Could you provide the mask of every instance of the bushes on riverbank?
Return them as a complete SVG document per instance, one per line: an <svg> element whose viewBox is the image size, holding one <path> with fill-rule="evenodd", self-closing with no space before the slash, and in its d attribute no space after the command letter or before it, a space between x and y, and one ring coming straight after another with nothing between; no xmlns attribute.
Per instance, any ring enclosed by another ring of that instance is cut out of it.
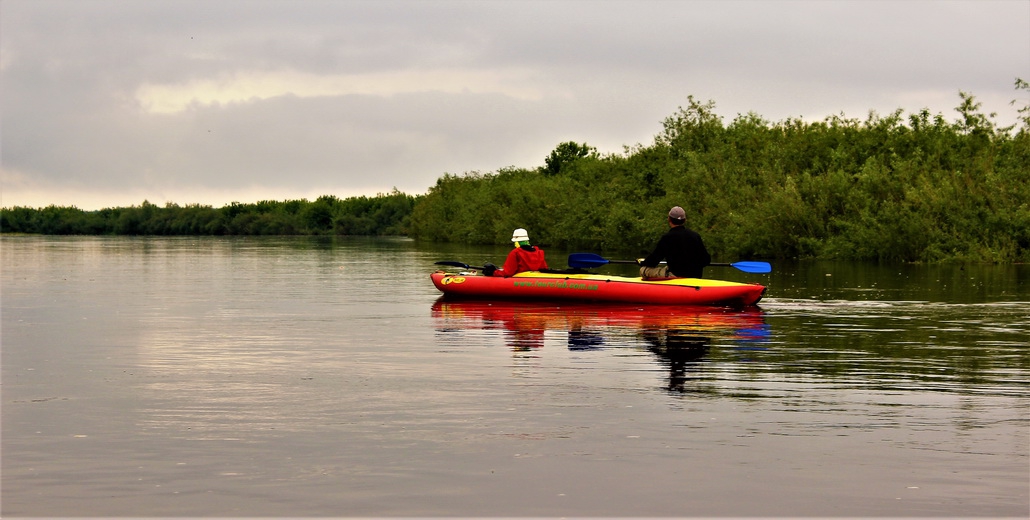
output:
<svg viewBox="0 0 1030 520"><path fill-rule="evenodd" d="M444 175L414 209L409 234L422 239L476 243L505 243L513 228L526 227L537 244L636 255L647 251L667 228L664 218L670 206L681 205L688 211L688 225L699 231L717 258L841 258L895 261L1030 261L1030 107L1021 109L1021 128L999 128L969 93L960 93L959 118L952 123L925 110L904 117L902 110L884 116L873 114L863 121L833 116L817 123L791 119L773 124L753 113L739 116L726 126L714 112L714 103L693 100L663 122L663 130L651 145L630 147L619 155L571 154L556 168L512 169L486 174ZM572 149L591 150L585 143ZM571 148L567 142L555 151ZM1025 81L1016 85L1028 91Z"/></svg>

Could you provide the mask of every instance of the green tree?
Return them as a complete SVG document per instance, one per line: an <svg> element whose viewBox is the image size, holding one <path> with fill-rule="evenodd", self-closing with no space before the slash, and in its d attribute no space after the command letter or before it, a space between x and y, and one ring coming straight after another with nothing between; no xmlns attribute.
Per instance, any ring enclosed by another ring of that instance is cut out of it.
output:
<svg viewBox="0 0 1030 520"><path fill-rule="evenodd" d="M596 157L597 153L596 148L589 146L585 143L581 144L571 141L561 143L546 157L542 172L548 175L559 175L579 160L588 157Z"/></svg>

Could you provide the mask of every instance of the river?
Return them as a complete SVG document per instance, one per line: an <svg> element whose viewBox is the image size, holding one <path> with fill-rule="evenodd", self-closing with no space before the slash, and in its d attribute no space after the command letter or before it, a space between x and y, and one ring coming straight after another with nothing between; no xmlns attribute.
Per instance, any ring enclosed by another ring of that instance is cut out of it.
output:
<svg viewBox="0 0 1030 520"><path fill-rule="evenodd" d="M685 311L655 307L443 301L428 279L438 260L501 264L506 248L429 244L390 238L167 238L3 236L2 241L2 358L2 514L5 518L47 516L276 517L499 517L642 516L1027 517L1030 502L1030 265L883 265L840 262L773 262L772 274L746 274L730 268L708 268L705 276L766 284L769 290L757 309ZM547 251L551 267L562 267L565 252ZM627 274L631 266L608 266L598 271Z"/></svg>

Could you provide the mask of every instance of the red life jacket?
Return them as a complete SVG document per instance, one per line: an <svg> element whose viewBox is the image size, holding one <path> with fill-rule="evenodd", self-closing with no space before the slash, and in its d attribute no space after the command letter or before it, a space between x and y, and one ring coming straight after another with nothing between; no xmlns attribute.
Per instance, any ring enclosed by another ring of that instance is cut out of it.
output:
<svg viewBox="0 0 1030 520"><path fill-rule="evenodd" d="M502 268L494 272L494 276L500 276L509 277L520 272L531 271L537 271L548 268L545 259L545 254L542 249L534 246L521 246L512 250L509 254Z"/></svg>

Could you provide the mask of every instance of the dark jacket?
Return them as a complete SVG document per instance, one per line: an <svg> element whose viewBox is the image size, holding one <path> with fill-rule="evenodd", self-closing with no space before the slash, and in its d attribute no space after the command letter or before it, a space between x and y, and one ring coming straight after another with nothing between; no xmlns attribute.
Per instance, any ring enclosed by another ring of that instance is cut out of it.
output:
<svg viewBox="0 0 1030 520"><path fill-rule="evenodd" d="M670 272L677 277L694 278L702 277L704 267L710 264L711 257L698 233L683 226L674 226L660 238L653 252L639 264L646 267L656 267L663 259L667 262Z"/></svg>

